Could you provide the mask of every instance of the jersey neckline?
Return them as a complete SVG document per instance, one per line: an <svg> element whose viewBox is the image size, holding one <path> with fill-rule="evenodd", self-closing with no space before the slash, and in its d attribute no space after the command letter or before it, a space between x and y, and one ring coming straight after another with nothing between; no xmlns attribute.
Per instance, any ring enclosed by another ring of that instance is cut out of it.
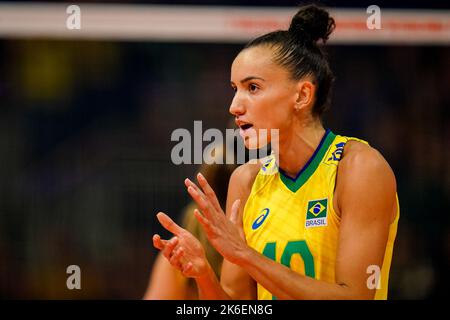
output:
<svg viewBox="0 0 450 320"><path fill-rule="evenodd" d="M311 157L305 165L299 172L295 178L290 177L280 168L278 168L280 175L280 180L284 183L286 187L294 193L301 188L312 175L316 170L328 149L334 140L336 136L331 130L327 129L318 146Z"/></svg>

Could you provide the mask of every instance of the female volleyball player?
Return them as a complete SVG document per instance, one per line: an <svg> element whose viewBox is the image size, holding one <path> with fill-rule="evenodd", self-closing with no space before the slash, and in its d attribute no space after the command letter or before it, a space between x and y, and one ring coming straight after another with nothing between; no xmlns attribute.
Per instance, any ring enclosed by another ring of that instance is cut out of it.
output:
<svg viewBox="0 0 450 320"><path fill-rule="evenodd" d="M153 239L154 244L175 267L182 271L185 276L195 278L201 299L387 299L389 272L399 216L399 208L394 174L382 156L364 141L335 134L322 126L321 115L328 106L333 77L326 56L317 43L321 38L325 42L334 28L335 22L324 9L311 5L300 8L293 18L289 30L271 32L250 42L236 57L231 67L231 85L236 92L230 108L247 147L258 144L257 132L261 129L279 129L279 144L272 144L274 153L260 165L244 164L235 170L230 179L225 216L211 187L202 175L197 176L199 186L186 178L187 191L200 207L194 213L204 229L211 243L224 258L220 282L215 276L205 257L203 248L191 234L177 225L164 212L157 215L161 224L175 235L171 240L163 240L156 234Z"/></svg>

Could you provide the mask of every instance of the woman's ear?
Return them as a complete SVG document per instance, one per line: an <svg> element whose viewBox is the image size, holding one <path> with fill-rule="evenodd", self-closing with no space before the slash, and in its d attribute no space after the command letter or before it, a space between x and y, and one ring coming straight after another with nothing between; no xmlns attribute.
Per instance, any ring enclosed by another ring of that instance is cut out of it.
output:
<svg viewBox="0 0 450 320"><path fill-rule="evenodd" d="M307 109L311 107L313 103L314 99L315 85L310 81L301 81L298 83L297 92L297 97L295 103L295 110L298 111Z"/></svg>

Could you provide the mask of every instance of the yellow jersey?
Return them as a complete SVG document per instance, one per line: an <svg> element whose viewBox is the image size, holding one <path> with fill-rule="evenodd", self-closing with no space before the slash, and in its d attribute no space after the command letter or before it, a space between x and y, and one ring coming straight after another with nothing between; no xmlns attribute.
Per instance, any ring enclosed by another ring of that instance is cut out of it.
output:
<svg viewBox="0 0 450 320"><path fill-rule="evenodd" d="M288 267L292 270L306 276L319 280L334 283L336 258L340 225L340 218L333 207L333 200L337 170L346 142L350 140L355 140L368 144L367 142L359 139L337 135L327 130L319 145L308 162L294 180L277 167L276 159L273 154L265 158L253 184L250 194L244 208L243 225L247 244L262 254ZM390 226L388 240L378 286L376 290L375 299L387 299L388 279L399 216L399 205L397 196L397 211L395 219ZM270 292L258 284L258 299L276 299Z"/></svg>

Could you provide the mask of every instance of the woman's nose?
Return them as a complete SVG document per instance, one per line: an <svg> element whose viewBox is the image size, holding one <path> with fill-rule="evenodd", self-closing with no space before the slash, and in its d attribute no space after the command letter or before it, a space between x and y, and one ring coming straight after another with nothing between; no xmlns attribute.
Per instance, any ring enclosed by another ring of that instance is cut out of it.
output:
<svg viewBox="0 0 450 320"><path fill-rule="evenodd" d="M232 115L241 115L245 113L245 109L241 99L239 98L238 94L236 94L233 99L230 106L229 111Z"/></svg>

